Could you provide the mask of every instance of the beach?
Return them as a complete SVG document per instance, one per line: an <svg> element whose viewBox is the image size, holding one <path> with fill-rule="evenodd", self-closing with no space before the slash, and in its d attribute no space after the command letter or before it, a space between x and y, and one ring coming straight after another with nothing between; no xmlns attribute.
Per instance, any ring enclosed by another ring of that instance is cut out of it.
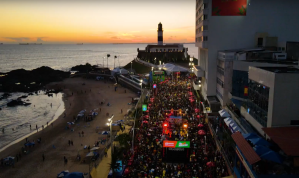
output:
<svg viewBox="0 0 299 178"><path fill-rule="evenodd" d="M54 121L52 127L51 124L43 129L40 128L38 132L28 137L29 141L35 141L35 146L27 149L30 152L22 155L15 163L14 167L0 167L0 177L23 178L57 177L57 174L65 170L72 172L78 172L89 173L89 164L82 162L89 150L84 149L84 144L92 148L95 142L107 137L98 133L110 129L106 125L108 117L105 113L114 114L114 120L122 120L128 109L131 109L132 105L128 105L137 94L125 88L118 86L117 91L114 90L114 82L109 81L105 83L104 81L97 81L92 79L74 78L69 78L61 82L57 82L47 85L47 89L55 89L62 88L64 94L63 99L65 107L65 112ZM70 127L75 130L67 129L67 122L72 122L79 112L85 109L87 114L92 110L99 113L92 121L86 122L82 119ZM17 153L21 153L21 149L24 145L25 139L17 143L0 152L0 158L11 156L15 157ZM84 137L79 137L78 132L84 132ZM76 159L78 152L81 157L81 161ZM67 164L64 163L64 155L68 160ZM41 138L41 144L37 143L37 138ZM73 145L68 144L69 139L73 141ZM100 148L104 149L106 145L101 145ZM32 123L32 129L35 129L35 125ZM43 153L45 159L43 162ZM104 102L103 106L100 102ZM106 105L110 102L110 106ZM44 126L48 125L44 122ZM122 108L123 113L120 112Z"/></svg>

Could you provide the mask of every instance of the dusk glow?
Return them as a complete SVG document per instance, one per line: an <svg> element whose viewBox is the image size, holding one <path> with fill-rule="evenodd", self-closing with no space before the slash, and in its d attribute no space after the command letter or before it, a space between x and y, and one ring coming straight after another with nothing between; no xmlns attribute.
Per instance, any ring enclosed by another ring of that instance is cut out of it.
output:
<svg viewBox="0 0 299 178"><path fill-rule="evenodd" d="M191 0L165 0L161 1L153 0L135 0L131 1L109 0L103 0L97 1L89 0L85 1L81 0L66 0L62 1L38 0L40 1L32 0L16 1L0 1L0 8L1 13L0 20L0 42L7 43L32 42L53 43L157 43L157 23L162 22L164 30L164 42L168 43L179 42L194 42L195 36L195 1Z"/></svg>

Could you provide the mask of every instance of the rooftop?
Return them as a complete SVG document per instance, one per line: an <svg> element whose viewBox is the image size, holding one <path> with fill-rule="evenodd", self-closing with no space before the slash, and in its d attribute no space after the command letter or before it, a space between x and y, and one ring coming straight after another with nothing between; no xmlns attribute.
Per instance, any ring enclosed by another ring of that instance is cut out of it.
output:
<svg viewBox="0 0 299 178"><path fill-rule="evenodd" d="M233 140L234 140L238 147L239 148L246 159L251 165L261 160L261 159L258 155L250 145L245 139L241 133L239 132L235 132L232 136Z"/></svg>
<svg viewBox="0 0 299 178"><path fill-rule="evenodd" d="M296 127L278 127L266 128L262 128L263 131L280 147L286 155L291 156L299 156L299 128L298 126Z"/></svg>
<svg viewBox="0 0 299 178"><path fill-rule="evenodd" d="M267 71L268 71L276 73L299 73L299 69L298 68L290 67L256 67Z"/></svg>

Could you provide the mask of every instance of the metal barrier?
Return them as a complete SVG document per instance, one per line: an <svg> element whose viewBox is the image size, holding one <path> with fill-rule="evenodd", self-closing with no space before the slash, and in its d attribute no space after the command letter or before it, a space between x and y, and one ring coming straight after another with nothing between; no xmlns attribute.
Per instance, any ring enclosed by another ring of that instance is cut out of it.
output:
<svg viewBox="0 0 299 178"><path fill-rule="evenodd" d="M227 164L229 169L230 169L231 174L235 173L234 172L234 171L226 154L223 147L222 146L217 138L217 134L215 132L211 123L208 124L208 125L214 136L213 138L214 138L216 144L224 158Z"/></svg>

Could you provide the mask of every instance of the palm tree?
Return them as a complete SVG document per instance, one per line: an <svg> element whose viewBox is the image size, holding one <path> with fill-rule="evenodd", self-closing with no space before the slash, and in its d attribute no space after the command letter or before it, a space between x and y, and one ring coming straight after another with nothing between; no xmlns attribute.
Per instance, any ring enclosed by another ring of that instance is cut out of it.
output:
<svg viewBox="0 0 299 178"><path fill-rule="evenodd" d="M117 162L118 160L122 160L123 156L123 149L122 149L115 147L113 153L111 153L111 163L109 163L110 167L110 169L112 172L112 178L115 178L116 177L116 173L115 171L119 166Z"/></svg>
<svg viewBox="0 0 299 178"><path fill-rule="evenodd" d="M133 139L132 138L128 133L123 133L119 135L118 135L117 139L119 142L120 146L126 148L124 149L128 149L130 146L129 142Z"/></svg>

